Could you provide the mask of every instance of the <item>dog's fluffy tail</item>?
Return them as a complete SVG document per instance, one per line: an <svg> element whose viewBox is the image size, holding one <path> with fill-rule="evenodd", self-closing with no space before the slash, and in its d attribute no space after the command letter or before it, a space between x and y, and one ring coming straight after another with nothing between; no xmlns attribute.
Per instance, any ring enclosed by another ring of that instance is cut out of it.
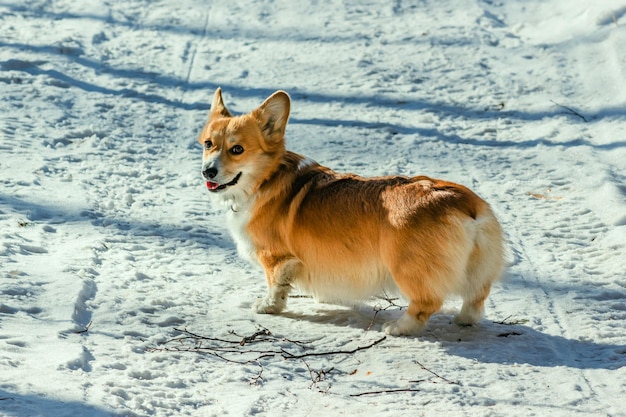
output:
<svg viewBox="0 0 626 417"><path fill-rule="evenodd" d="M484 302L487 297L494 282L501 278L504 268L504 245L502 229L491 209L488 207L476 220L474 224L475 228L474 246L470 254L466 267L466 286L462 292L463 304L461 311L455 319L456 324L467 325L476 323L481 319L484 309Z"/></svg>

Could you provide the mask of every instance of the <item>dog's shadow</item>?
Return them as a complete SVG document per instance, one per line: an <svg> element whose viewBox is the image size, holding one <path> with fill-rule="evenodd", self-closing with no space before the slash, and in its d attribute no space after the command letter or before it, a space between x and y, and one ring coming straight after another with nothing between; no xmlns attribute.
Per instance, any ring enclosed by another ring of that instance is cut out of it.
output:
<svg viewBox="0 0 626 417"><path fill-rule="evenodd" d="M449 354L486 363L513 364L527 364L535 366L548 367L562 366L579 369L616 369L626 366L626 345L615 345L585 340L576 340L541 332L523 323L507 322L495 322L484 319L475 326L462 327L452 323L452 314L438 313L431 318L423 334L410 338L412 342L418 343L422 340L438 344ZM397 310L381 310L377 311L370 309L325 306L317 309L314 314L290 311L281 312L280 317L327 326L331 325L382 333L382 325L387 321L397 319L402 313Z"/></svg>

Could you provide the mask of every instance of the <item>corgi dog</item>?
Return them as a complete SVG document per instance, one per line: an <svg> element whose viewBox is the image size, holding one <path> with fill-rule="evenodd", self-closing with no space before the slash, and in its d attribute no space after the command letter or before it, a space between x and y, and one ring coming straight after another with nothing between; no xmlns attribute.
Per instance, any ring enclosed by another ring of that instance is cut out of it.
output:
<svg viewBox="0 0 626 417"><path fill-rule="evenodd" d="M268 290L266 296L257 300L252 309L258 313L277 314L285 308L289 292L294 286L326 302L354 303L372 296L398 291L408 302L408 309L397 320L383 324L383 330L389 335L415 335L423 330L432 314L439 311L448 295L459 295L464 304L454 321L460 325L471 325L481 320L485 302L493 282L501 276L504 266L503 231L489 205L472 191L461 185L424 176L411 177L391 176L370 178L338 173L298 154L285 150L285 131L290 111L290 97L284 91L277 91L252 112L234 117L224 104L220 87L215 92L208 120L198 139L203 147L202 176L210 193L225 203L228 211L228 224L240 255L264 268Z"/></svg>

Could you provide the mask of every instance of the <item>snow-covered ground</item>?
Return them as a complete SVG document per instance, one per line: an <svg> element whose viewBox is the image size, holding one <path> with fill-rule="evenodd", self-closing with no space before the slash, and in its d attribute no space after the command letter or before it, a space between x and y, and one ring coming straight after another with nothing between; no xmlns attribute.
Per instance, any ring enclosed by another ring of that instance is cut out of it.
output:
<svg viewBox="0 0 626 417"><path fill-rule="evenodd" d="M295 1L1 0L0 5L0 416L418 416L626 416L626 2L619 0L547 0ZM419 338L382 338L381 323L401 314L402 300L378 300L353 308L319 304L307 297L291 298L287 313L277 316L253 315L249 305L266 291L263 273L238 258L218 205L213 205L199 175L201 150L196 141L216 86L221 86L231 111L248 112L278 88L288 90L293 100L288 136L289 147L335 169L369 175L396 173L429 175L467 184L492 204L506 231L510 264L506 278L492 290L484 320L473 328L460 328L450 322L459 302L449 302Z"/></svg>

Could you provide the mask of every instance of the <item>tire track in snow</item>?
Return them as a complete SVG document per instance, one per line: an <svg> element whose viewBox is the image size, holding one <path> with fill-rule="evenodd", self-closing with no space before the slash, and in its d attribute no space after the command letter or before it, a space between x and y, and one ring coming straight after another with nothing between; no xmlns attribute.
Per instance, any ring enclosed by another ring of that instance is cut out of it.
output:
<svg viewBox="0 0 626 417"><path fill-rule="evenodd" d="M538 249L536 246L527 244L523 236L530 234L526 231L532 223L535 216L547 215L546 210L536 211L522 214L519 224L509 224L512 229L509 234L514 240L514 244L520 253L524 267L524 271L520 277L525 283L524 288L531 291L537 311L547 311L553 323L536 322L544 332L554 333L556 325L556 334L565 338L574 338L576 332L572 332L567 323L567 312L563 305L562 292L558 287L554 280L544 276L551 271L546 271L546 255L552 257L561 251L558 247ZM580 389L581 397L574 401L578 403L587 402L596 402L597 409L602 411L602 404L598 403L596 390L587 377L584 370L585 365L581 366L576 362L580 360L581 351L574 351L562 350L555 346L554 350L560 357L562 363L569 367L568 372L572 374L570 382L573 386L584 385L585 389ZM595 219L591 218L581 227L585 229L593 224ZM544 234L548 239L550 232L535 230L534 233ZM571 210L577 209L576 205L572 204ZM566 235L559 237L566 239L571 237ZM539 266L534 260L540 261ZM557 215L555 222L559 220Z"/></svg>
<svg viewBox="0 0 626 417"><path fill-rule="evenodd" d="M198 49L197 44L206 40L209 27L211 15L212 3L207 6L206 15L204 19L204 24L201 37L191 46L190 46L193 41L187 41L187 48L191 47L191 56L188 60L188 64L186 73L185 78L185 83L189 86L194 66Z"/></svg>

